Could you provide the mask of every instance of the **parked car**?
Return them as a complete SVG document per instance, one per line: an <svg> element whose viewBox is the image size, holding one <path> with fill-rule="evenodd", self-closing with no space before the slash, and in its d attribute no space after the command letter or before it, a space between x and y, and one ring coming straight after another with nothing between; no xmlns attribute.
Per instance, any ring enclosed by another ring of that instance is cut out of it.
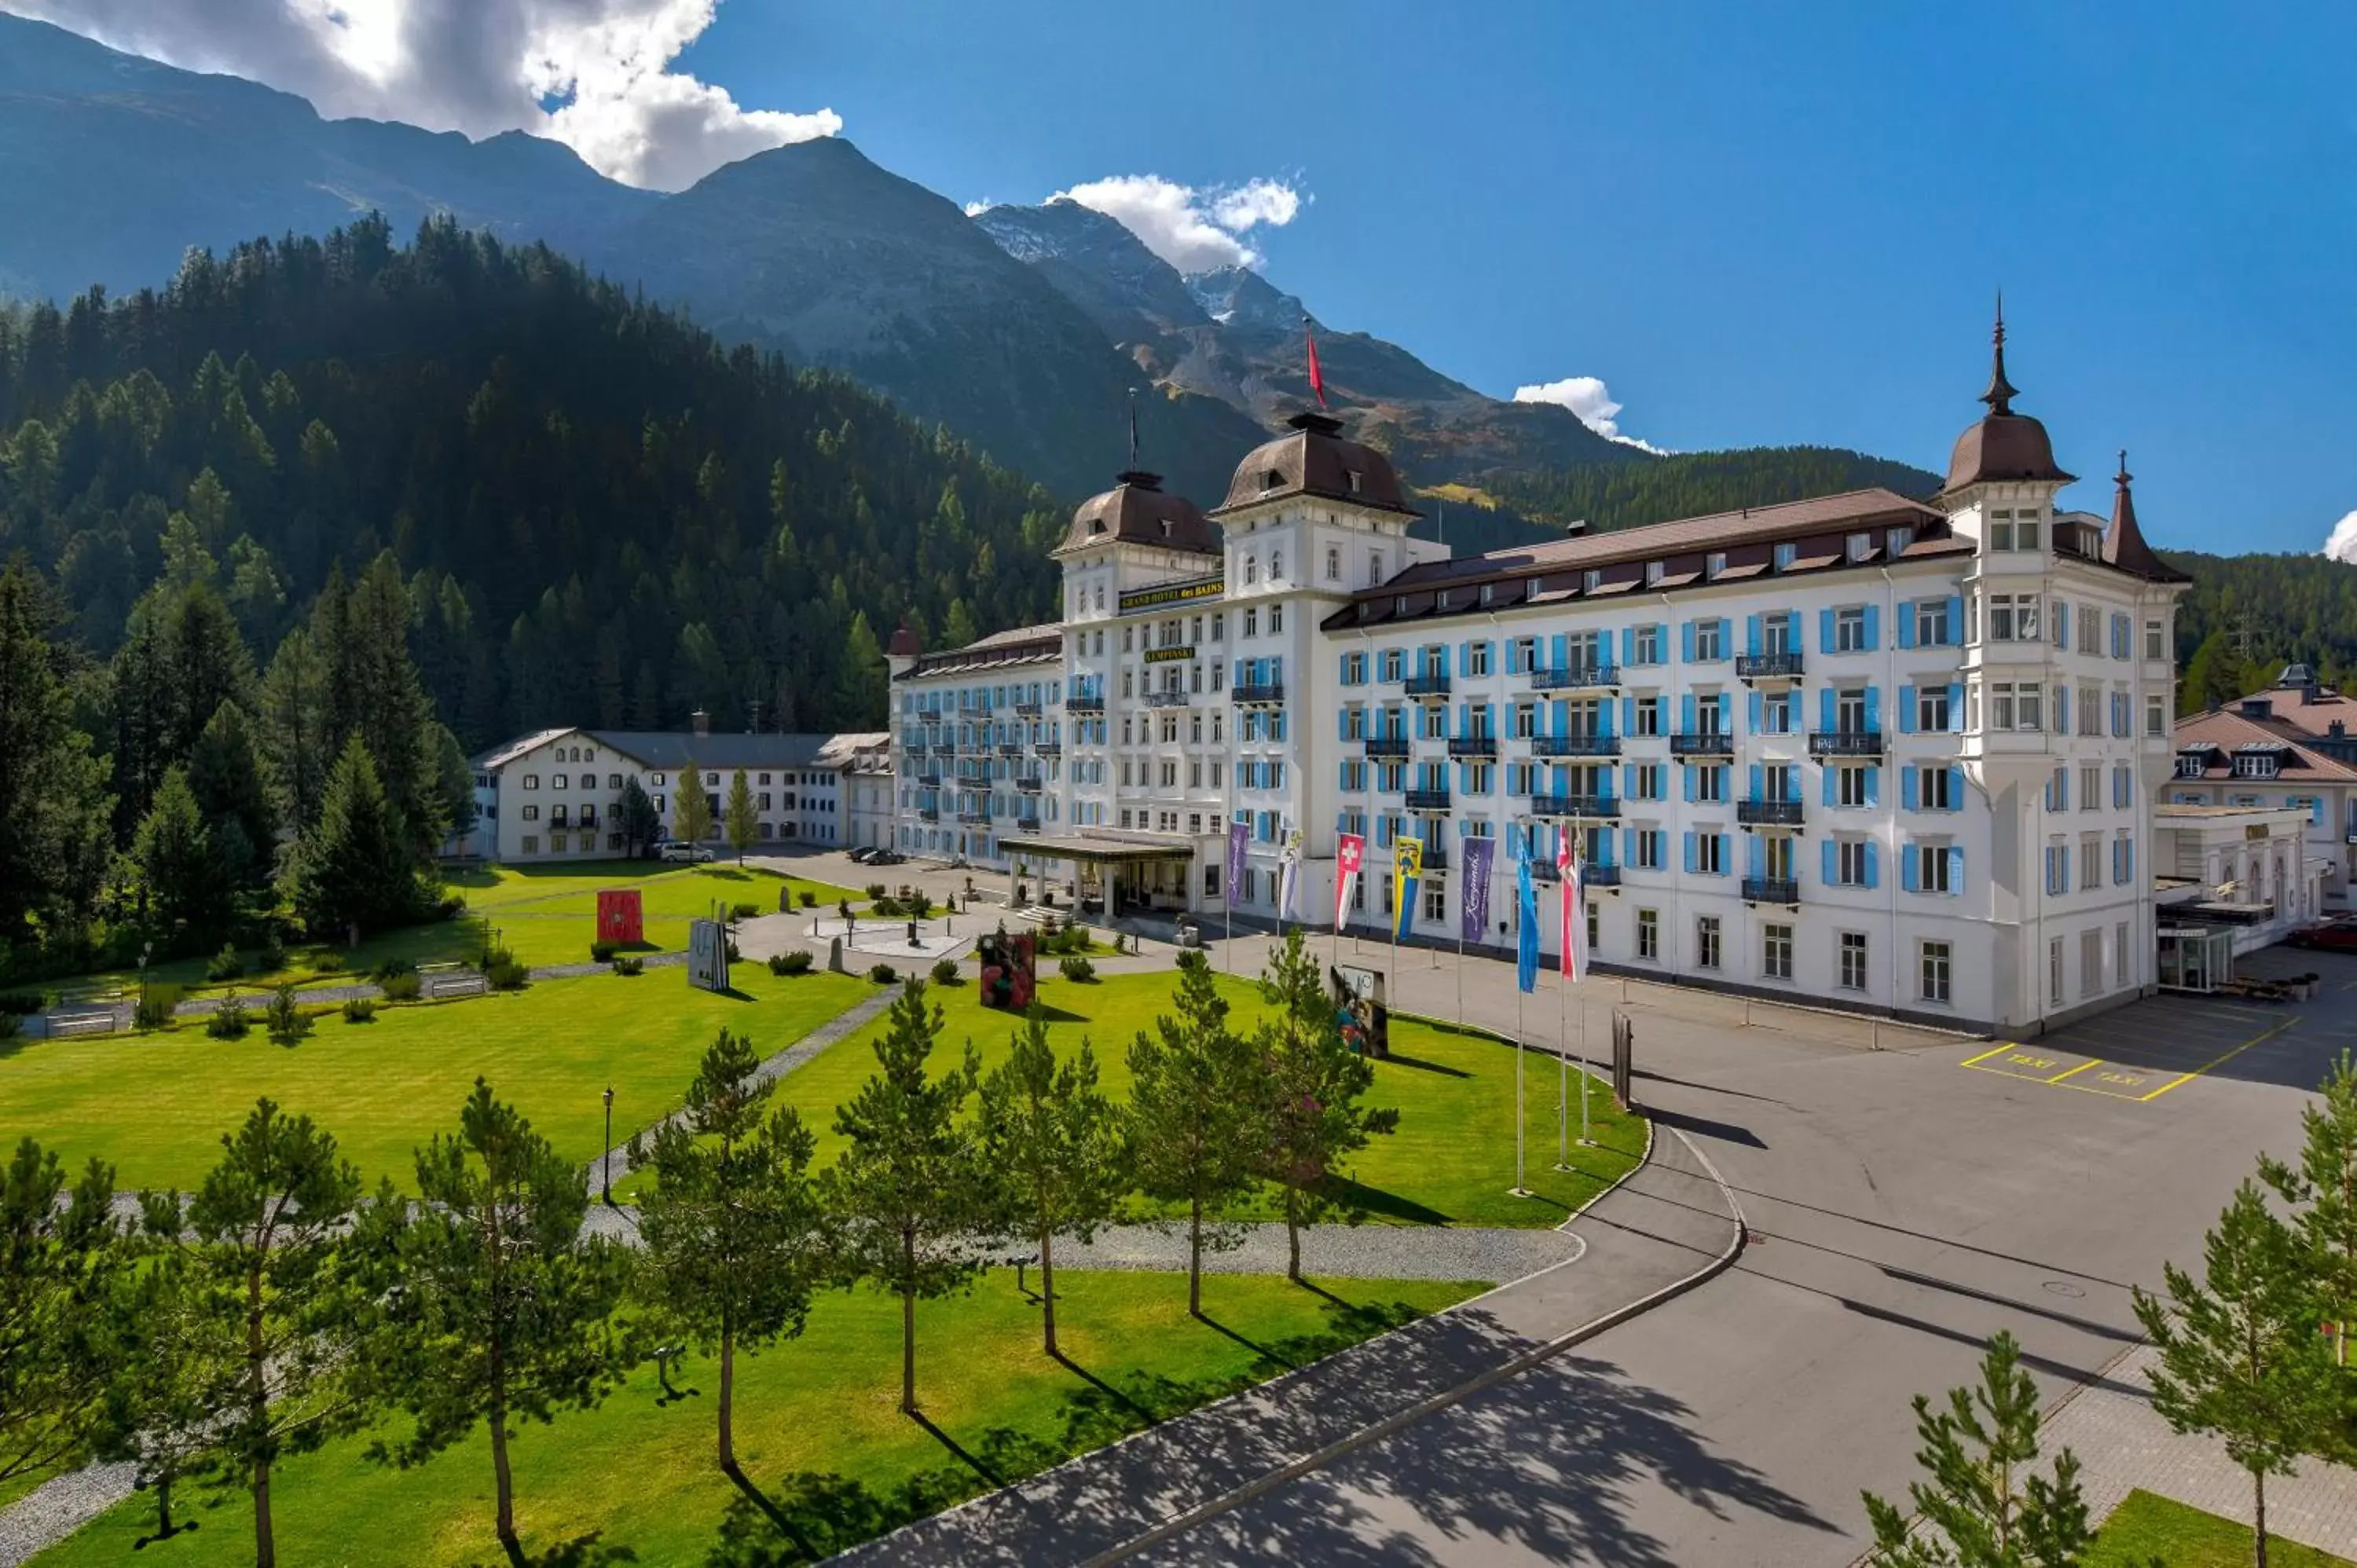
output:
<svg viewBox="0 0 2357 1568"><path fill-rule="evenodd" d="M856 864L868 864L878 853L877 846L860 846L850 852L849 858Z"/></svg>
<svg viewBox="0 0 2357 1568"><path fill-rule="evenodd" d="M2287 944L2296 947L2357 952L2357 919L2337 918L2295 931L2287 938Z"/></svg>
<svg viewBox="0 0 2357 1568"><path fill-rule="evenodd" d="M897 865L904 863L907 857L899 852L887 848L878 848L869 858L866 864L877 865Z"/></svg>
<svg viewBox="0 0 2357 1568"><path fill-rule="evenodd" d="M658 848L658 857L664 862L683 864L699 864L711 862L715 857L711 848L683 841L665 841Z"/></svg>

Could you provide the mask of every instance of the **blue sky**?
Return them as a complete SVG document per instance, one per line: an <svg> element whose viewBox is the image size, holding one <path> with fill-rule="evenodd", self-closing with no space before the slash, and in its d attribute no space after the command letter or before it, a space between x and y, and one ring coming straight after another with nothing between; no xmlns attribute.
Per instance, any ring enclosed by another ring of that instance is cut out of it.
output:
<svg viewBox="0 0 2357 1568"><path fill-rule="evenodd" d="M2357 500L2348 450L2357 407L2357 101L2346 76L2357 30L2352 7L1703 5L1594 8L1566 4L1111 6L1058 0L985 7L943 0L867 0L856 7L732 0L677 64L751 107L832 108L870 157L959 200L1028 201L1105 176L1152 174L1200 188L1286 178L1309 198L1291 224L1253 232L1268 274L1336 327L1375 331L1490 393L1577 375L1609 382L1623 431L1676 449L1804 441L1851 446L1940 469L1985 381L1991 293L2006 290L2012 375L2082 483L2065 499L2106 509L2115 448L2128 446L2145 527L2165 545L2312 551Z"/></svg>

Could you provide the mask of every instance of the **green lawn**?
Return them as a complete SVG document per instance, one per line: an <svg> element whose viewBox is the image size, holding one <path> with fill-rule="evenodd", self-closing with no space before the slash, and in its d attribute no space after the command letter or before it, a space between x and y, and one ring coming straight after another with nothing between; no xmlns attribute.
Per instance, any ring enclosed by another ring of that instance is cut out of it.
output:
<svg viewBox="0 0 2357 1568"><path fill-rule="evenodd" d="M1513 1198L1514 1052L1490 1037L1406 1020L1394 1020L1391 1059L1379 1062L1371 1102L1401 1109L1399 1132L1372 1141L1350 1169L1373 1218L1398 1222L1522 1227L1553 1225L1635 1164L1644 1149L1643 1122L1617 1112L1600 1084L1592 1090L1590 1109L1596 1148L1577 1147L1577 1106L1572 1102L1573 1172L1555 1172L1557 1072L1553 1059L1533 1055L1526 1063L1527 1183L1536 1197ZM1092 983L1062 981L1043 964L1040 994L1059 1051L1072 1050L1083 1036L1093 1042L1105 1090L1118 1099L1128 1092L1126 1049L1164 1008L1173 983L1169 973L1117 974ZM781 1090L818 1132L822 1163L834 1155L833 1114L875 1069L872 1045L886 1025L879 1019L791 1074ZM987 1068L1005 1058L1017 1020L980 1006L978 988L970 983L931 990L945 1015L944 1052L952 1053L972 1037ZM1221 976L1235 1026L1248 1030L1265 1009L1251 980ZM1276 1218L1277 1209L1265 1199L1250 1207L1248 1218Z"/></svg>
<svg viewBox="0 0 2357 1568"><path fill-rule="evenodd" d="M649 950L683 950L690 919L709 915L713 902L755 904L765 913L776 911L781 888L799 905L800 894L809 890L823 909L847 897L862 908L866 897L856 890L760 869L717 864L691 868L649 860L617 860L543 866L493 866L453 875L447 886L466 899L467 910L456 920L427 923L373 935L350 951L333 944L303 944L288 949L284 967L265 972L255 951L245 952L249 972L238 986L332 980L341 973L363 974L386 962L475 961L493 929L522 961L534 967L587 961L595 930L596 897L602 888L636 887L640 891ZM193 956L154 964L149 979L186 986L193 995L223 989L204 980L209 956ZM132 968L47 983L47 989L135 988L140 974Z"/></svg>
<svg viewBox="0 0 2357 1568"><path fill-rule="evenodd" d="M780 1565L823 1555L1452 1303L1483 1288L1473 1283L1340 1281L1310 1290L1270 1277L1211 1275L1204 1283L1207 1325L1187 1316L1183 1278L1120 1272L1068 1273L1059 1283L1060 1365L1040 1353L1037 1309L1006 1272L993 1272L970 1294L919 1307L919 1391L931 1430L898 1413L898 1304L866 1291L822 1298L802 1340L738 1361L737 1436L744 1469L800 1540L788 1538L713 1465L715 1368L694 1360L674 1380L691 1393L666 1406L645 1369L597 1410L527 1429L513 1449L521 1528L533 1553L595 1536L576 1562L619 1551L640 1564ZM493 1563L488 1449L480 1438L406 1473L366 1461L358 1440L282 1463L273 1482L280 1561L318 1568ZM153 1518L149 1498L136 1496L35 1561L43 1568L211 1568L253 1561L251 1511L242 1493L183 1497L200 1530L136 1550Z"/></svg>
<svg viewBox="0 0 2357 1568"><path fill-rule="evenodd" d="M35 1136L77 1168L93 1153L117 1165L121 1184L193 1187L212 1163L220 1140L263 1094L332 1131L371 1183L383 1173L408 1186L414 1145L451 1126L475 1076L483 1074L569 1157L587 1162L602 1147L602 1090L615 1088L617 1137L676 1108L700 1056L722 1026L748 1034L763 1054L781 1049L869 993L866 981L821 973L780 980L753 963L734 969L739 998L691 990L683 967L657 968L634 980L606 974L534 983L521 992L435 1005L383 1008L374 1024L348 1024L330 1014L297 1046L279 1047L257 1027L240 1041L213 1040L192 1020L157 1035L0 1042L0 1133Z"/></svg>
<svg viewBox="0 0 2357 1568"><path fill-rule="evenodd" d="M2103 1524L2084 1568L2145 1568L2155 1561L2170 1568L2243 1568L2253 1560L2254 1531L2247 1526L2136 1488ZM2357 1568L2345 1559L2270 1535L2268 1560L2273 1568Z"/></svg>

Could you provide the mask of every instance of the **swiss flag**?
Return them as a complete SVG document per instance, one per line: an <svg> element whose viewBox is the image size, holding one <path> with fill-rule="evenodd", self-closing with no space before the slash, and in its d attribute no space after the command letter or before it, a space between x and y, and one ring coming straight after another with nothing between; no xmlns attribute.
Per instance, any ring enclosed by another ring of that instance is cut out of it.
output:
<svg viewBox="0 0 2357 1568"><path fill-rule="evenodd" d="M1354 834L1340 834L1338 843L1338 870L1344 875L1356 875L1361 870L1363 856L1363 837Z"/></svg>

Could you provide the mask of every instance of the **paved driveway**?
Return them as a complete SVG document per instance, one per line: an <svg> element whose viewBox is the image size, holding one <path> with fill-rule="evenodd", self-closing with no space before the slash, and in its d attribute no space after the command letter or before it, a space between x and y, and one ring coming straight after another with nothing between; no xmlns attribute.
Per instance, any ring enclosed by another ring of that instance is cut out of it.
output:
<svg viewBox="0 0 2357 1568"><path fill-rule="evenodd" d="M1987 1335L2012 1328L2049 1399L2096 1374L2136 1340L2128 1285L2157 1283L2163 1259L2187 1260L2260 1148L2295 1149L2303 1090L2357 1034L2357 958L2302 953L2273 966L2323 972L2328 989L2305 1006L2156 999L2020 1048L1935 1036L1879 1052L1825 1043L1800 1018L1785 1033L1647 1010L1637 1009L1641 1095L1700 1143L1739 1193L1756 1238L1736 1267L1706 1286L1581 1346L1577 1351L1133 1557L1154 1564L1343 1563L1847 1564L1867 1545L1859 1487L1899 1495L1912 1474L1911 1394L1967 1380ZM1446 1014L1454 1007L1454 975L1401 963L1405 1004ZM1512 1027L1512 984L1501 968L1466 984L1469 1011Z"/></svg>

